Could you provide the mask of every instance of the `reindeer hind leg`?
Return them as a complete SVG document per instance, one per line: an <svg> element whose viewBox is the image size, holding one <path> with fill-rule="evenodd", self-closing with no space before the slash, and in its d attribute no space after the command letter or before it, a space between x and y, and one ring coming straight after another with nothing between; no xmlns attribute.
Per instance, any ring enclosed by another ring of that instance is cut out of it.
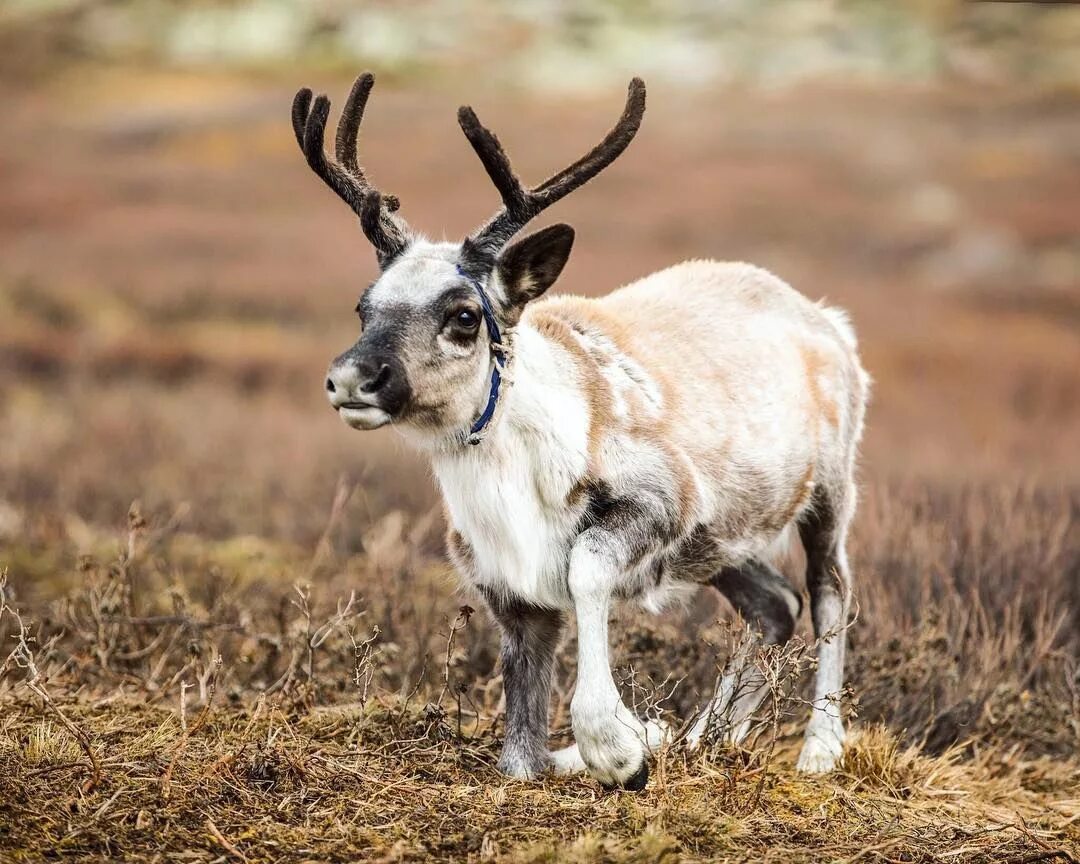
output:
<svg viewBox="0 0 1080 864"><path fill-rule="evenodd" d="M691 747L697 746L703 741L717 736L737 745L748 732L753 714L767 693L768 687L761 674L752 664L750 654L760 644L770 645L787 643L793 633L802 605L800 596L782 573L762 559L752 558L737 567L724 567L709 581L732 605L756 635L730 660L709 704L699 715L687 735L687 740Z"/></svg>
<svg viewBox="0 0 1080 864"><path fill-rule="evenodd" d="M832 492L826 486L818 487L812 507L800 522L799 529L807 560L806 579L817 646L818 666L815 679L813 707L798 765L798 770L810 773L823 773L833 770L841 758L845 734L839 701L842 691L851 590L851 577L845 549L847 532L854 514L855 498L854 484L848 482Z"/></svg>

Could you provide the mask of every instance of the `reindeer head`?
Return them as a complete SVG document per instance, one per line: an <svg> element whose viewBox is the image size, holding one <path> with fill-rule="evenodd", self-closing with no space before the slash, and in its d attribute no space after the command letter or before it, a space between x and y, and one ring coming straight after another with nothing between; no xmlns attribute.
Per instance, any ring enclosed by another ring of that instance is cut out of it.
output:
<svg viewBox="0 0 1080 864"><path fill-rule="evenodd" d="M398 199L382 195L367 179L357 157L357 133L374 78L367 72L356 80L341 117L335 140L336 161L327 158L322 148L330 100L302 88L294 99L292 117L295 135L311 169L358 214L363 231L375 249L382 274L361 296L356 308L363 326L359 341L332 361L325 384L331 404L347 424L357 429L373 429L392 422L418 427L433 435L460 434L461 440L477 442L495 407L512 327L518 322L527 303L543 294L559 275L569 255L575 235L571 226L555 224L510 245L512 238L538 214L598 174L624 151L638 130L646 106L643 81L632 79L623 116L601 143L576 162L529 190L521 184L497 138L481 124L470 107L459 109L458 122L503 199L502 209L461 243L432 243L414 234L398 215Z"/></svg>

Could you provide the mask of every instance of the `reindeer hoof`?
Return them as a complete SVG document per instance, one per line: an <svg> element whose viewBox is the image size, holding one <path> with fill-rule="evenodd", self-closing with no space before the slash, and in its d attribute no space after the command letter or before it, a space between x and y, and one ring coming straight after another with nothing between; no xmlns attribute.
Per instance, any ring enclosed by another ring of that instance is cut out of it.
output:
<svg viewBox="0 0 1080 864"><path fill-rule="evenodd" d="M606 792L610 792L618 790L632 791L636 792L644 789L647 783L649 775L648 760L643 760L639 769L624 782L612 784L601 783L601 785Z"/></svg>

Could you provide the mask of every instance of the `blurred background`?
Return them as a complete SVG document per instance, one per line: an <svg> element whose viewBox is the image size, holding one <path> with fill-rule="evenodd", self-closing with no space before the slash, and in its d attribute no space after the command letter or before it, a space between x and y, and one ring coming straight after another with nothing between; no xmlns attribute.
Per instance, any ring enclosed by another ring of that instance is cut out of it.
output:
<svg viewBox="0 0 1080 864"><path fill-rule="evenodd" d="M596 295L688 256L748 260L771 269L807 294L850 309L875 386L861 475L872 508L877 488L1002 488L1064 492L1072 529L1080 466L1080 7L1067 4L738 0L683 2L448 2L5 0L0 15L0 559L28 576L22 591L44 589L61 563L123 529L133 499L154 524L169 522L210 541L238 538L310 552L324 533L337 490L350 490L332 544L347 557L386 513L397 514L389 530L437 553L441 518L426 467L388 431L359 435L338 422L321 392L326 364L357 337L353 303L376 272L374 257L351 214L307 169L288 126L290 98L302 84L327 92L339 108L355 74L370 68L379 78L362 130L362 161L383 189L399 195L409 222L431 236L457 238L492 213L498 198L455 123L456 106L469 102L500 135L524 177L535 182L579 155L611 126L633 73L649 84L649 110L635 145L604 176L544 216L576 225L579 241L557 290Z"/></svg>

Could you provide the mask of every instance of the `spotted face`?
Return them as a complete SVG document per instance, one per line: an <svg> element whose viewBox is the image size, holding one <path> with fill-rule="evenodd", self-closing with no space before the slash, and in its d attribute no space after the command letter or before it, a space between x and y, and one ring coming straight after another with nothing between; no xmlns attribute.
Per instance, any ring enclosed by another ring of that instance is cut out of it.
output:
<svg viewBox="0 0 1080 864"><path fill-rule="evenodd" d="M525 304L541 294L556 279L569 254L574 234L568 226L556 224L505 249L487 276L465 276L461 266L466 250L456 244L415 241L362 295L356 307L362 328L359 340L331 363L325 385L330 402L346 424L363 431L389 424L404 424L433 433L469 429L487 400L493 357L475 277L483 281L501 328L508 329L517 321Z"/></svg>

